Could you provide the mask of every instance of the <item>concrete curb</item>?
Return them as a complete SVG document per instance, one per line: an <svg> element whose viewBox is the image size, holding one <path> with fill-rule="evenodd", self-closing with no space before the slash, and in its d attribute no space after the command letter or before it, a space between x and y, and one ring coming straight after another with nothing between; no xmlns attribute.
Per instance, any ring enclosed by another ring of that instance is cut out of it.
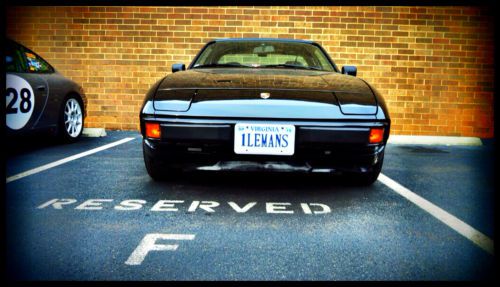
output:
<svg viewBox="0 0 500 287"><path fill-rule="evenodd" d="M443 136L419 136L397 135L390 135L387 143L394 144L408 144L431 145L455 145L478 146L482 146L482 142L479 138L475 137L465 137Z"/></svg>
<svg viewBox="0 0 500 287"><path fill-rule="evenodd" d="M84 128L82 134L83 137L103 137L107 135L105 129L103 128Z"/></svg>

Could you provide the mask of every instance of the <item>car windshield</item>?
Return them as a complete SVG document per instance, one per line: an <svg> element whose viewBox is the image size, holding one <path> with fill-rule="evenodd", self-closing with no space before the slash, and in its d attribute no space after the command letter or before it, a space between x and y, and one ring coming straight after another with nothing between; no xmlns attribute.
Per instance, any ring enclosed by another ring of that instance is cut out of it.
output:
<svg viewBox="0 0 500 287"><path fill-rule="evenodd" d="M285 42L258 40L251 40L247 41L227 41L213 42L206 47L191 68L212 68L217 67L258 68L300 69L330 71L334 71L334 68L322 50L317 46L309 43L293 42Z"/></svg>

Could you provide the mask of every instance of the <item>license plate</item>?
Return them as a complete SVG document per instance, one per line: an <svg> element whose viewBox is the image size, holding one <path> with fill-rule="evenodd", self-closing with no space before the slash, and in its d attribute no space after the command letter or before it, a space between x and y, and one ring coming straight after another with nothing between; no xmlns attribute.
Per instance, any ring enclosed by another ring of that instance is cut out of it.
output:
<svg viewBox="0 0 500 287"><path fill-rule="evenodd" d="M243 123L239 123L235 125L234 142L234 152L237 154L251 154L274 155L294 155L295 137L295 125L279 124L265 124Z"/></svg>

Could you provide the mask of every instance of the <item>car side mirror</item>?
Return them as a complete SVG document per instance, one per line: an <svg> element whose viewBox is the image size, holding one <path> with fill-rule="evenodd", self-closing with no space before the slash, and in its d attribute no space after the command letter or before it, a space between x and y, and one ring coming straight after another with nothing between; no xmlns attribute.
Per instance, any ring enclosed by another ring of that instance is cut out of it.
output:
<svg viewBox="0 0 500 287"><path fill-rule="evenodd" d="M357 72L357 68L354 66L343 66L342 69L342 74L348 74L346 75L356 76Z"/></svg>
<svg viewBox="0 0 500 287"><path fill-rule="evenodd" d="M173 64L172 67L172 73L174 73L180 71L184 71L185 69L185 65L181 63L176 63L178 64Z"/></svg>

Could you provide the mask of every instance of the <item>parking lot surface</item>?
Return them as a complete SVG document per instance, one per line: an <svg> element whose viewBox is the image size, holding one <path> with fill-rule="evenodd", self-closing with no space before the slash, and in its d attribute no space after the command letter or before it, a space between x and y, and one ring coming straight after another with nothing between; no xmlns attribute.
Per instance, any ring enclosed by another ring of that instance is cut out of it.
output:
<svg viewBox="0 0 500 287"><path fill-rule="evenodd" d="M147 175L142 158L141 137L137 132L111 132L104 138L84 138L75 144L61 145L49 141L26 144L15 143L6 163L7 268L9 279L34 280L489 280L494 279L494 255L380 181L369 187L351 185L334 176L287 173L222 173L206 172L186 173L171 181L155 182ZM393 180L469 225L490 240L494 241L494 199L493 144L479 147L388 145L382 174ZM16 175L126 138L133 139L16 179Z"/></svg>

